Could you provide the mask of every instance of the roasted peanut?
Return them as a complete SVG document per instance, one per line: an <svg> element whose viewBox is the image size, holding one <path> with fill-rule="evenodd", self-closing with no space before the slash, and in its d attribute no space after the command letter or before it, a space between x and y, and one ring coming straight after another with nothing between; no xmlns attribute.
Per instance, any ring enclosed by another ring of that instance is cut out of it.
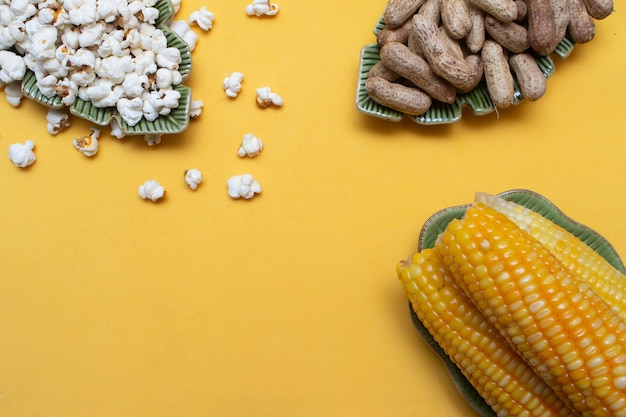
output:
<svg viewBox="0 0 626 417"><path fill-rule="evenodd" d="M378 45L382 46L389 42L398 42L405 43L408 41L409 35L412 30L412 25L410 19L409 19L400 26L395 28L385 27L378 33L377 37L377 41Z"/></svg>
<svg viewBox="0 0 626 417"><path fill-rule="evenodd" d="M516 20L518 10L514 0L469 0L470 4L480 9L493 16L497 19L504 22Z"/></svg>
<svg viewBox="0 0 626 417"><path fill-rule="evenodd" d="M441 7L441 18L442 24L449 36L454 39L463 39L469 32L471 30L472 22L468 5L466 0L442 0Z"/></svg>
<svg viewBox="0 0 626 417"><path fill-rule="evenodd" d="M438 29L440 33L440 38L448 52L461 59L465 58L464 57L463 49L458 41L450 36L447 30L441 25Z"/></svg>
<svg viewBox="0 0 626 417"><path fill-rule="evenodd" d="M479 84L483 77L483 66L481 58L477 55L468 55L465 59L475 70L476 75L475 76L474 81L470 84L463 90L459 89L459 92L466 93L472 90Z"/></svg>
<svg viewBox="0 0 626 417"><path fill-rule="evenodd" d="M409 115L419 115L424 113L431 107L432 101L429 95L416 88L408 87L398 83L392 83L380 77L371 77L366 80L365 88L370 98L376 102L382 105L396 110Z"/></svg>
<svg viewBox="0 0 626 417"><path fill-rule="evenodd" d="M396 28L400 26L405 22L411 18L422 4L425 0L389 0L383 14L383 19L387 27L392 28Z"/></svg>
<svg viewBox="0 0 626 417"><path fill-rule="evenodd" d="M516 18L515 21L520 22L522 22L526 20L527 10L527 5L524 0L515 0L515 3L518 9L518 13Z"/></svg>
<svg viewBox="0 0 626 417"><path fill-rule="evenodd" d="M568 28L568 32L573 42L578 43L585 43L591 41L595 35L595 23L592 17L588 13L582 0L570 0L568 7L569 21Z"/></svg>
<svg viewBox="0 0 626 417"><path fill-rule="evenodd" d="M556 23L554 13L550 4L550 0L526 0L527 6L528 38L530 45L537 54L545 56L552 52L552 46L556 37Z"/></svg>
<svg viewBox="0 0 626 417"><path fill-rule="evenodd" d="M418 14L413 16L413 29L416 35L416 40L425 58L430 64L435 73L449 82L455 87L461 90L465 90L473 83L476 76L476 72L475 68L464 60L449 52L442 38L437 26L430 20Z"/></svg>
<svg viewBox="0 0 626 417"><path fill-rule="evenodd" d="M473 53L479 52L482 48L485 39L484 12L481 10L471 5L469 5L470 14L472 22L472 27L470 31L467 35L465 39L465 43L468 49Z"/></svg>
<svg viewBox="0 0 626 417"><path fill-rule="evenodd" d="M543 96L546 90L546 79L538 65L534 57L526 53L514 54L509 57L509 64L514 73L518 83L522 96L532 101L536 100Z"/></svg>
<svg viewBox="0 0 626 417"><path fill-rule="evenodd" d="M493 103L496 107L505 108L511 106L514 100L514 80L508 63L501 45L492 40L486 40L481 52L481 56L486 83L489 94Z"/></svg>
<svg viewBox="0 0 626 417"><path fill-rule="evenodd" d="M442 0L426 0L423 4L418 10L418 14L430 19L435 25L439 25L441 17L441 8Z"/></svg>
<svg viewBox="0 0 626 417"><path fill-rule="evenodd" d="M614 4L613 0L584 0L585 5L588 13L592 18L597 19L603 19L612 13L614 8Z"/></svg>
<svg viewBox="0 0 626 417"><path fill-rule="evenodd" d="M382 47L380 51L381 61L384 65L408 80L427 93L433 98L444 103L454 103L456 96L456 90L451 84L435 74L431 67L425 59L409 50L408 46L397 42L390 42Z"/></svg>
<svg viewBox="0 0 626 417"><path fill-rule="evenodd" d="M401 77L399 74L385 66L381 61L379 61L371 67L368 73L367 77L380 77L386 79L387 81L394 82L400 79Z"/></svg>
<svg viewBox="0 0 626 417"><path fill-rule="evenodd" d="M485 18L485 30L494 40L513 53L520 53L526 51L529 47L528 34L527 29L523 26L514 22L501 22L488 14Z"/></svg>
<svg viewBox="0 0 626 417"><path fill-rule="evenodd" d="M570 0L549 0L552 9L554 14L555 24L555 37L552 44L550 49L553 51L561 40L565 37L569 21L568 2L569 4Z"/></svg>

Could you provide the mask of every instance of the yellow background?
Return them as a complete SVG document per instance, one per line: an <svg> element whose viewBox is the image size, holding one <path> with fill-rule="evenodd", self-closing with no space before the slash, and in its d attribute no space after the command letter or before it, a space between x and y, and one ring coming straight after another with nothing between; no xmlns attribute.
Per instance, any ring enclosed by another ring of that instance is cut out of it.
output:
<svg viewBox="0 0 626 417"><path fill-rule="evenodd" d="M91 160L72 148L71 139L89 133L89 124L73 117L71 128L54 137L47 133L44 106L24 100L18 109L0 99L0 148L33 139L38 162L22 171L5 158L0 167L0 417L14 417L403 416L467 416L474 415L455 390L440 362L419 338L410 322L406 299L395 275L395 263L413 253L422 224L432 213L447 206L471 202L476 191L495 193L523 187L543 194L573 218L599 231L622 253L626 253L626 177L625 172L626 18L618 3L616 13L597 24L597 36L590 44L577 46L568 60L555 59L556 69L543 98L479 118L466 109L460 123L444 126L420 126L409 120L394 124L357 113L355 100L360 48L375 41L372 32L386 1L311 2L276 0L281 12L274 18L247 17L245 2L184 0L177 20L204 6L216 14L213 30L199 33L189 85L195 99L204 101L204 111L182 134L165 137L160 146L149 147L141 138L114 139L103 128L99 153ZM229 199L225 180L241 173L252 173L264 189L262 194L249 201ZM166 198L157 204L139 198L136 187L153 177L167 188ZM245 132L261 137L266 147L257 158L238 158L236 151ZM257 109L255 88L266 85L283 97L283 108ZM244 73L244 88L238 99L227 99L221 87L222 79L234 70ZM183 171L194 166L204 173L204 182L193 192L184 184Z"/></svg>

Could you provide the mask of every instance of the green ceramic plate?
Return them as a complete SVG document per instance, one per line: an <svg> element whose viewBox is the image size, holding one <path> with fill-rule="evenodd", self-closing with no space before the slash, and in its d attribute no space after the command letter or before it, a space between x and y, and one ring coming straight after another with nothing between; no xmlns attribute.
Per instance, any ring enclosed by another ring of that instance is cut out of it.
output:
<svg viewBox="0 0 626 417"><path fill-rule="evenodd" d="M543 196L528 190L513 190L498 194L503 198L524 206L544 216L576 236L601 255L612 265L626 274L626 269L618 254L610 243L597 232L569 218L552 203ZM456 366L443 351L418 318L409 304L409 309L412 322L420 335L444 363L453 381L461 395L480 416L487 417L496 417L496 415ZM421 231L418 242L418 250L433 247L437 238L446 228L450 221L456 218L461 218L470 204L443 209L432 215L425 223Z"/></svg>
<svg viewBox="0 0 626 417"><path fill-rule="evenodd" d="M455 102L450 104L434 101L430 109L424 114L417 116L409 116L415 123L428 125L437 124L447 124L457 122L462 117L462 108L467 104L476 115L484 115L495 111L495 107L490 99L484 79L475 89L465 94L459 94ZM391 121L400 121L404 117L403 113L379 104L370 98L365 89L365 83L370 70L380 59L380 47L376 44L371 44L363 47L361 51L356 101L357 109L364 114ZM542 57L537 56L535 58L545 77L549 78L555 71L554 63L550 56ZM573 51L574 44L566 37L559 43L554 53L564 59ZM524 100L516 81L514 105L518 104ZM377 35L385 26L382 16L374 27L374 34Z"/></svg>
<svg viewBox="0 0 626 417"><path fill-rule="evenodd" d="M136 126L129 126L119 115L114 107L96 107L92 103L78 99L69 108L70 113L100 126L110 125L111 119L115 118L119 123L121 130L127 135L168 134L179 133L187 127L190 118L189 111L191 100L191 89L181 84L174 88L181 93L179 106L166 116L161 116L152 122L142 119ZM168 27L174 16L174 9L170 0L157 0L155 6L159 11L159 17L156 22L155 26L162 30L167 39L168 47L176 47L181 53L181 62L178 69L181 74L183 82L189 77L192 67L191 51L187 43ZM22 82L22 92L24 96L51 108L60 109L66 107L59 96L47 97L38 90L35 74L28 70Z"/></svg>

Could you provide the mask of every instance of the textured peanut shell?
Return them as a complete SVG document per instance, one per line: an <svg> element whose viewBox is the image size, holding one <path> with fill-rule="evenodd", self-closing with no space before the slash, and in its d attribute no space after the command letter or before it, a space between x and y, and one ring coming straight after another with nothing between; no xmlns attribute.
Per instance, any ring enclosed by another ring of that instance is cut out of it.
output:
<svg viewBox="0 0 626 417"><path fill-rule="evenodd" d="M411 31L411 23L410 19L400 26L396 28L385 27L378 33L377 38L377 42L379 46L383 46L385 44L389 42L396 42L407 43L409 35Z"/></svg>
<svg viewBox="0 0 626 417"><path fill-rule="evenodd" d="M516 19L518 12L518 10L514 0L469 0L470 4L480 9L493 16L497 19L504 22L512 21Z"/></svg>
<svg viewBox="0 0 626 417"><path fill-rule="evenodd" d="M431 20L435 25L439 25L441 18L441 8L442 0L426 0L420 8L417 13Z"/></svg>
<svg viewBox="0 0 626 417"><path fill-rule="evenodd" d="M413 16L413 27L418 45L424 56L431 66L434 72L460 90L466 90L474 81L476 74L475 68L473 67L463 59L456 56L448 51L446 47L445 42L441 37L437 26L430 20L418 14Z"/></svg>
<svg viewBox="0 0 626 417"><path fill-rule="evenodd" d="M462 39L468 34L472 26L472 21L468 5L466 0L442 0L441 7L441 19L442 25L451 38L456 39Z"/></svg>
<svg viewBox="0 0 626 417"><path fill-rule="evenodd" d="M552 9L554 14L555 24L555 36L553 40L552 44L550 48L552 52L561 40L565 37L569 21L568 4L571 0L549 0Z"/></svg>
<svg viewBox="0 0 626 417"><path fill-rule="evenodd" d="M556 25L554 13L549 0L526 0L527 6L528 38L530 45L534 51L541 55L545 56L552 52L552 46L556 37Z"/></svg>
<svg viewBox="0 0 626 417"><path fill-rule="evenodd" d="M524 97L532 101L534 101L540 98L545 94L546 88L546 79L534 58L530 54L522 53L509 56L509 64L517 80L521 92Z"/></svg>
<svg viewBox="0 0 626 417"><path fill-rule="evenodd" d="M432 101L429 95L416 88L408 87L398 83L392 83L380 77L371 77L366 80L365 88L371 99L382 105L396 110L409 115L419 115L424 113L430 108Z"/></svg>
<svg viewBox="0 0 626 417"><path fill-rule="evenodd" d="M568 32L573 42L581 44L591 41L595 35L595 23L592 17L588 14L585 6L582 0L570 0L568 7L569 21L568 28Z"/></svg>
<svg viewBox="0 0 626 417"><path fill-rule="evenodd" d="M587 9L588 14L595 19L603 19L609 16L613 12L614 8L614 4L613 0L584 0L585 5Z"/></svg>
<svg viewBox="0 0 626 417"><path fill-rule="evenodd" d="M525 51L529 48L528 33L527 28L514 22L501 22L488 14L485 18L485 30L492 38L508 50L514 53L521 53Z"/></svg>
<svg viewBox="0 0 626 417"><path fill-rule="evenodd" d="M456 90L452 85L435 74L431 67L425 59L418 55L413 53L406 45L396 42L391 42L382 47L380 51L381 61L384 65L408 80L437 100L446 103L454 103L456 96Z"/></svg>
<svg viewBox="0 0 626 417"><path fill-rule="evenodd" d="M494 41L490 40L486 40L481 53L481 57L483 65L483 69L488 91L493 103L496 107L505 108L512 105L514 98L514 82L508 62L504 55L504 51L501 45Z"/></svg>
<svg viewBox="0 0 626 417"><path fill-rule="evenodd" d="M387 27L392 28L397 28L410 19L413 14L415 13L425 0L389 0L383 14L383 19Z"/></svg>
<svg viewBox="0 0 626 417"><path fill-rule="evenodd" d="M382 62L379 61L371 67L368 73L368 77L382 77L388 81L393 82L398 80L402 77L394 71L385 66Z"/></svg>
<svg viewBox="0 0 626 417"><path fill-rule="evenodd" d="M485 38L485 30L484 19L485 15L483 11L471 5L469 7L472 24L472 28L466 37L465 42L470 52L475 53L479 52L482 48Z"/></svg>

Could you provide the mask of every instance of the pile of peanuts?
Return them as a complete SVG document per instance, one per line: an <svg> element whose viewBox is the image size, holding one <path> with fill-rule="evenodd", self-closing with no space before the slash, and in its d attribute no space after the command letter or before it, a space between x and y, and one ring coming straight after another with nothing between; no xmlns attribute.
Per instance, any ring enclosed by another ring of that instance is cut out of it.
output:
<svg viewBox="0 0 626 417"><path fill-rule="evenodd" d="M613 0L389 0L383 14L385 26L377 35L377 42L380 47L380 60L370 70L364 87L371 99L382 105L412 116L423 114L431 107L433 100L450 104L455 102L456 96L472 90L484 79L490 97L495 107L506 108L513 104L515 95L514 80L517 81L522 96L534 102L545 94L546 80L534 57L550 55L566 35L575 43L589 42L595 36L595 20L603 19L613 13Z"/></svg>

